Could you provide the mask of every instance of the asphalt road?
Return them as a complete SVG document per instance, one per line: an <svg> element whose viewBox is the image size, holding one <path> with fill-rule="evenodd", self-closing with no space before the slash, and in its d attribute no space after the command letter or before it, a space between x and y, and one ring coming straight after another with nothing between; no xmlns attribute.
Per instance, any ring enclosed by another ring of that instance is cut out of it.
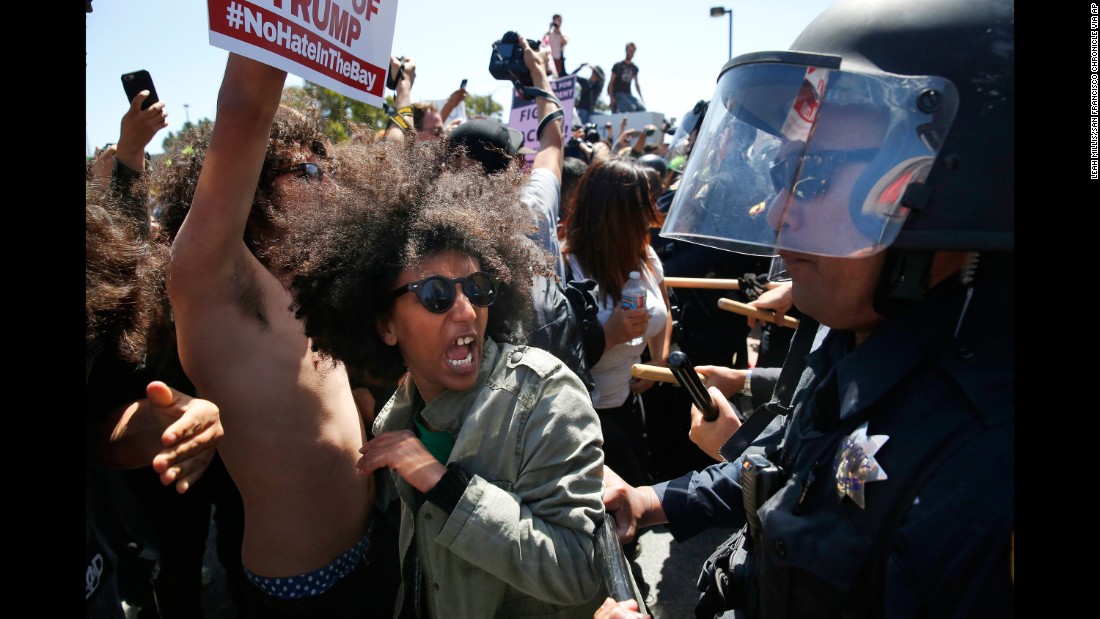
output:
<svg viewBox="0 0 1100 619"><path fill-rule="evenodd" d="M699 593L695 587L703 563L713 550L735 531L731 529L713 529L683 542L676 542L662 525L651 529L641 536L641 554L636 561L642 569L644 579L650 588L646 601L647 609L654 619L674 619L693 618L695 605Z"/></svg>

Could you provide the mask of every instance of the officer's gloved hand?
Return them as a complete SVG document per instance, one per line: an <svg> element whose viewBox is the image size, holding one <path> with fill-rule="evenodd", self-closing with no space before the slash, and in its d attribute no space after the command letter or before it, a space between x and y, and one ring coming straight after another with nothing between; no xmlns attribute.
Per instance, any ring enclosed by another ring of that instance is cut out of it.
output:
<svg viewBox="0 0 1100 619"><path fill-rule="evenodd" d="M746 273L740 278L738 278L740 295L745 303L756 300L761 294L767 290L766 286L768 280L766 275L758 275L750 273Z"/></svg>

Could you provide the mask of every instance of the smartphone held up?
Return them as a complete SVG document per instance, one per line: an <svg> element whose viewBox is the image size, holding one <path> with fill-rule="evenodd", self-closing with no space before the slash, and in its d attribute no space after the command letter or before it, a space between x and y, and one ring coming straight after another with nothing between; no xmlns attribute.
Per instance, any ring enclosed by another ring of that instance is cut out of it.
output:
<svg viewBox="0 0 1100 619"><path fill-rule="evenodd" d="M141 109L144 110L159 101L151 76L147 70L140 70L123 74L121 77L125 93L130 103L142 90L148 90L150 94L142 103Z"/></svg>

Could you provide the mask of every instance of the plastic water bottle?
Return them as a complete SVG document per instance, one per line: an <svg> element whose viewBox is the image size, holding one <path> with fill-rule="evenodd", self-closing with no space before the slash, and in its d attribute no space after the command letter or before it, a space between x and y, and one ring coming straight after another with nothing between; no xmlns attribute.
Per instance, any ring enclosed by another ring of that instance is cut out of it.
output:
<svg viewBox="0 0 1100 619"><path fill-rule="evenodd" d="M621 295L621 307L625 309L646 308L646 301L647 295L646 290L641 280L641 275L639 271L631 271L629 275L629 280L624 284ZM632 346L638 345L644 342L644 336L639 336L626 343Z"/></svg>

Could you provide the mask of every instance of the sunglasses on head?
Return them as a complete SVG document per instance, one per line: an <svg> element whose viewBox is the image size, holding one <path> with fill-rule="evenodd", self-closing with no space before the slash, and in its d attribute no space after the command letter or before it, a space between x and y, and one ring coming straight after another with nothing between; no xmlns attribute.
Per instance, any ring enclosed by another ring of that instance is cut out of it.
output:
<svg viewBox="0 0 1100 619"><path fill-rule="evenodd" d="M310 181L315 181L319 182L323 179L325 172L318 164L311 162L304 162L273 170L272 175L274 177L280 176L285 174L296 173L299 177L308 179Z"/></svg>
<svg viewBox="0 0 1100 619"><path fill-rule="evenodd" d="M437 137L441 136L443 131L443 126L438 126L428 129L421 129L420 132L424 133L428 133L433 135Z"/></svg>
<svg viewBox="0 0 1100 619"><path fill-rule="evenodd" d="M794 154L777 160L770 165L769 172L773 186L778 191L787 190L796 200L805 201L822 194L828 189L829 179L842 164L871 161L880 150L876 148L865 149L821 151L805 155Z"/></svg>
<svg viewBox="0 0 1100 619"><path fill-rule="evenodd" d="M391 294L394 299L409 291L415 292L422 306L429 311L435 313L446 313L453 305L457 294L455 284L462 284L463 292L473 305L480 307L488 307L495 301L497 294L497 282L493 276L479 271L468 276L450 279L442 276L434 275L394 290Z"/></svg>

